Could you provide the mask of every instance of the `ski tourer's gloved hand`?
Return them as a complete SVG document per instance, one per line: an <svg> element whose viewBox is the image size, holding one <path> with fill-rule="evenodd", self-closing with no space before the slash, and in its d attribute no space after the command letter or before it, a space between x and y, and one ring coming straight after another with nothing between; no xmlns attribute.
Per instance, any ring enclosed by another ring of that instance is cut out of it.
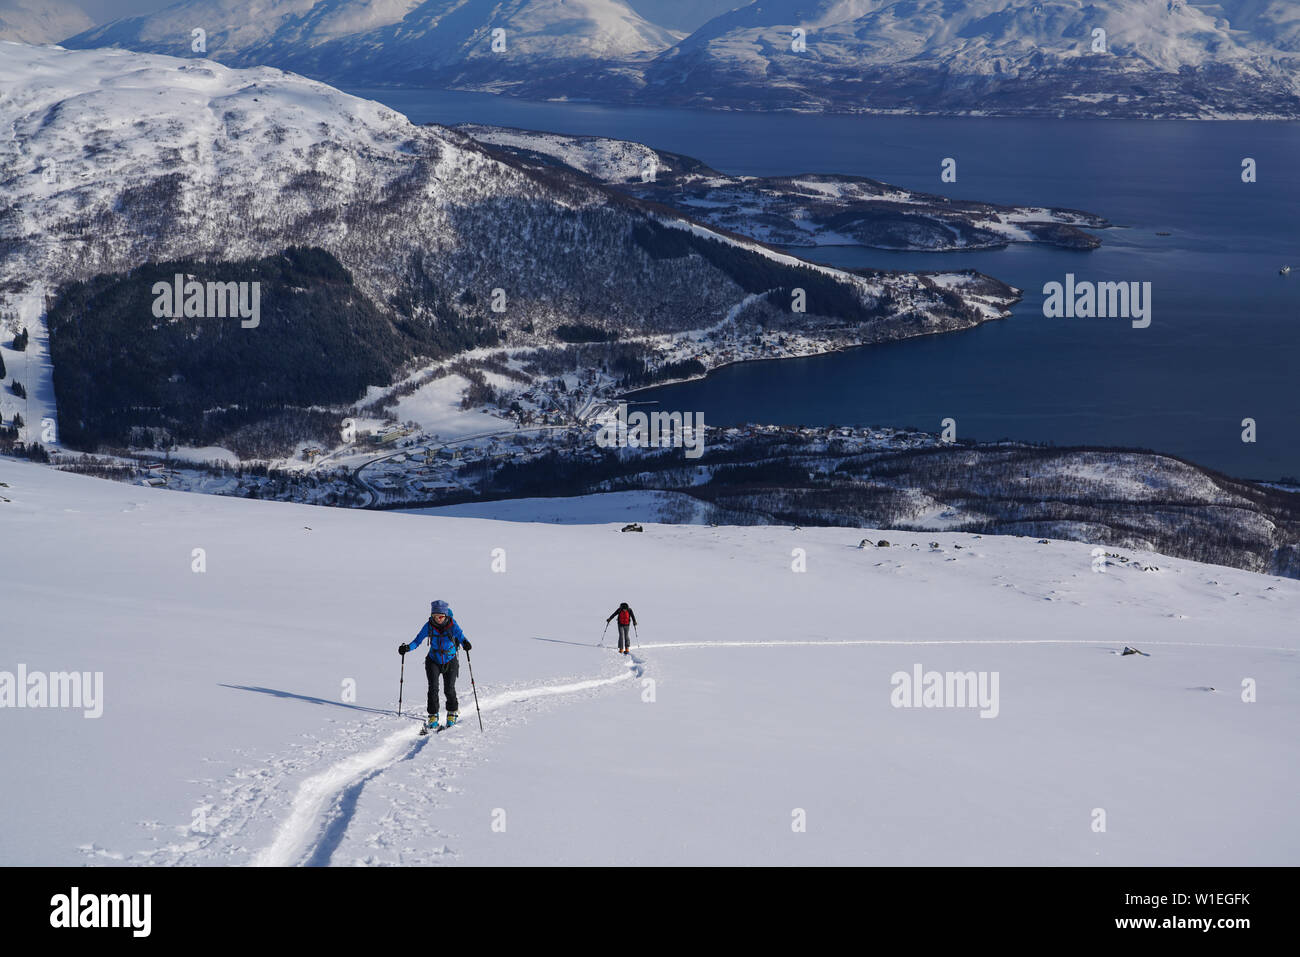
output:
<svg viewBox="0 0 1300 957"><path fill-rule="evenodd" d="M400 655L405 655L409 650L409 646L406 644L400 644L398 650Z"/></svg>
<svg viewBox="0 0 1300 957"><path fill-rule="evenodd" d="M461 643L461 647L468 651L473 649L468 639L462 639Z"/></svg>

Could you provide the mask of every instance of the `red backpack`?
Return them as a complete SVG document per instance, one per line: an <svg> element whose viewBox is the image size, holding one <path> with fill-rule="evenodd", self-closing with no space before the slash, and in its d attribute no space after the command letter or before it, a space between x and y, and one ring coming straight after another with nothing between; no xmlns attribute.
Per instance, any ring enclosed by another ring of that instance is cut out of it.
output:
<svg viewBox="0 0 1300 957"><path fill-rule="evenodd" d="M618 611L618 624L621 626L627 626L630 622L630 609L623 608Z"/></svg>

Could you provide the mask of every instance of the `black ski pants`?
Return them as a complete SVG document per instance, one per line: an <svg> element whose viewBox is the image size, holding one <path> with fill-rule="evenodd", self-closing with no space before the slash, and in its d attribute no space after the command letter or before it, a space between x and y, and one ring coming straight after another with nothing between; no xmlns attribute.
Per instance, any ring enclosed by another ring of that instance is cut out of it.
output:
<svg viewBox="0 0 1300 957"><path fill-rule="evenodd" d="M617 626L618 628L618 634L619 642L618 647L620 651L625 648L630 648L630 640L629 635L630 625L625 625L621 624Z"/></svg>
<svg viewBox="0 0 1300 957"><path fill-rule="evenodd" d="M431 657L426 656L425 661L426 676L428 681L427 712L431 715L439 713L439 698L438 683L440 674L442 679L448 712L458 712L458 701L454 682L458 676L458 656L453 657L445 664L439 664Z"/></svg>

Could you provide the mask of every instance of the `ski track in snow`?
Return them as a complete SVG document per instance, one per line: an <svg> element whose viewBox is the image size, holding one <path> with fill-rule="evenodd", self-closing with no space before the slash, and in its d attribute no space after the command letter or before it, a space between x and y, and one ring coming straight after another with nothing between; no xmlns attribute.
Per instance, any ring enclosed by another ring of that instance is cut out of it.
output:
<svg viewBox="0 0 1300 957"><path fill-rule="evenodd" d="M368 781L399 761L412 757L426 746L433 736L423 736L404 727L390 735L377 747L363 754L351 756L302 782L293 800L289 817L280 827L272 844L260 851L251 862L251 866L325 865L341 841L354 812L361 792ZM479 704L481 711L487 712L540 697L566 695L610 685L640 676L643 672L642 661L634 656L625 671L611 677L508 691L482 699ZM460 724L477 722L466 709Z"/></svg>
<svg viewBox="0 0 1300 957"><path fill-rule="evenodd" d="M369 750L347 756L301 782L271 843L253 856L250 866L322 866L331 864L331 858L345 838L366 784L397 763L416 757L436 735L422 736L410 727L402 727ZM222 825L215 835L191 835L188 841L160 850L140 852L146 863L182 863L194 853L213 849L230 856L246 849L236 846L221 846L213 837L232 838L261 811L276 813L269 803L284 777L303 765L322 757L327 749L322 746L309 749L304 759L273 761L271 768L236 772L239 783L224 789L224 807L214 808L210 821ZM1010 645L1093 645L1117 647L1123 643L1104 639L828 639L816 640L686 641L636 644L637 651L648 649L813 646L909 646L987 644ZM633 654L622 672L614 676L504 691L479 700L481 711L491 712L539 698L564 696L616 684L645 674L645 660ZM1290 651L1286 648L1226 643L1147 641L1144 646L1209 647ZM386 717L349 728L339 746L352 747ZM124 856L93 845L82 849L93 858L110 858L120 863ZM478 719L465 708L460 724L476 724ZM437 767L438 775L450 774L450 767ZM435 854L455 854L445 846ZM442 790L452 789L440 781ZM149 821L146 826L161 827Z"/></svg>
<svg viewBox="0 0 1300 957"><path fill-rule="evenodd" d="M781 640L681 642L651 643L637 645L638 649L656 648L770 647L781 646L855 646L860 645L899 646L974 644L985 645L1035 645L1046 644L1101 645L1114 646L1124 644L1111 639L978 639L890 640L828 640ZM1235 643L1140 641L1143 646L1210 647L1278 651L1294 651L1286 647L1250 645Z"/></svg>

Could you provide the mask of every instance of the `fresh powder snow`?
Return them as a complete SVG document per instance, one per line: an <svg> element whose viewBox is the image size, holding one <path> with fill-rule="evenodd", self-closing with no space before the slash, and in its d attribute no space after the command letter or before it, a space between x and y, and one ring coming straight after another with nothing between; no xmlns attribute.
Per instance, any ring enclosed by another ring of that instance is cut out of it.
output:
<svg viewBox="0 0 1300 957"><path fill-rule="evenodd" d="M23 826L0 831L0 864L684 864L1289 865L1300 855L1293 808L1299 773L1296 617L1300 582L1142 553L1096 554L1090 544L852 528L722 527L653 524L664 499L592 496L529 512L516 503L488 518L325 509L128 487L9 460L0 461L0 524L10 559L0 580L4 675L101 674L100 716L80 707L5 707L0 720L6 778L0 815ZM447 599L470 640L483 729L463 662L459 726L419 738L425 683L419 652L406 657L402 717L396 715L402 643L412 640L435 598ZM903 683L928 672L976 676L983 700L918 707ZM632 656L617 656L603 620L624 600L639 617ZM644 532L619 533L633 519Z"/></svg>

